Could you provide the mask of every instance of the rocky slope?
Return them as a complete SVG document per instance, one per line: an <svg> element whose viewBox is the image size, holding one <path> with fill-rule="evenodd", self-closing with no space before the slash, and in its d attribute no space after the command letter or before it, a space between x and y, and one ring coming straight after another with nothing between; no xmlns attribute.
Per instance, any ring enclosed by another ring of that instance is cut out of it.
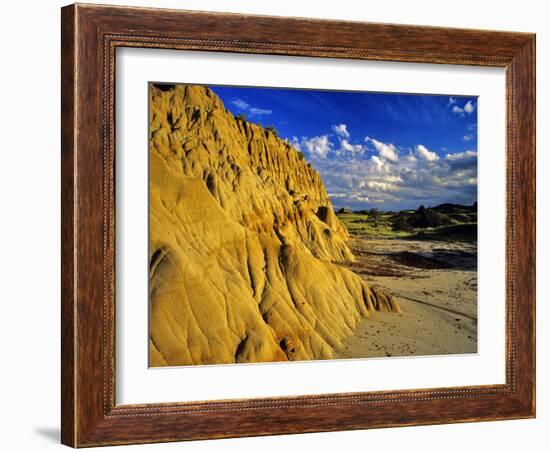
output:
<svg viewBox="0 0 550 452"><path fill-rule="evenodd" d="M397 303L379 291L372 291L360 277L333 262L353 260L353 256L346 243L347 231L336 217L319 174L291 146L260 126L234 117L210 89L199 86L150 86L150 289L150 366L318 359L331 358L343 339L351 334L361 317L368 317L369 310L399 311Z"/></svg>

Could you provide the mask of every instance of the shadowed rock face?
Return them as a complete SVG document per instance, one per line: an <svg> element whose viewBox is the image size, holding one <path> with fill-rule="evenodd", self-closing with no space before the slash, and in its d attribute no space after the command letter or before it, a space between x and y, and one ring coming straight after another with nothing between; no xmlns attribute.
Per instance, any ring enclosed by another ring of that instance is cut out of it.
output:
<svg viewBox="0 0 550 452"><path fill-rule="evenodd" d="M399 311L396 301L378 291L371 291L360 277L333 262L354 260L346 243L347 231L336 217L319 174L291 146L260 126L233 117L214 93L206 87L177 85L168 89L150 88L150 366L320 359L329 359L344 338L351 334L361 317L368 317L369 310Z"/></svg>

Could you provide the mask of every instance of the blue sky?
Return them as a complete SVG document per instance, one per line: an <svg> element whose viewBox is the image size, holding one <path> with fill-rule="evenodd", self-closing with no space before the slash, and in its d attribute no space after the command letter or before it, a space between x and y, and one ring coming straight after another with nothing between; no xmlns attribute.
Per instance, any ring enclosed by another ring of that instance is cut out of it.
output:
<svg viewBox="0 0 550 452"><path fill-rule="evenodd" d="M427 206L447 202L470 204L477 200L477 98L451 95L429 95L243 87L210 86L234 115L244 113L248 120L265 126L273 124L281 136L303 153L321 175L334 206L358 209L377 207L381 210L417 208L421 203Z"/></svg>

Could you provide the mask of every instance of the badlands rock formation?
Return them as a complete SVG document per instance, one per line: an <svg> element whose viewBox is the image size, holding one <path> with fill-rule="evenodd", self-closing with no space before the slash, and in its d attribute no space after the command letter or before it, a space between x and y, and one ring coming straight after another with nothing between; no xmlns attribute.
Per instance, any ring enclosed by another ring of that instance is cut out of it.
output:
<svg viewBox="0 0 550 452"><path fill-rule="evenodd" d="M320 176L297 151L270 131L232 115L210 88L198 86L150 86L150 274L150 366L322 359L330 359L346 337L352 334L359 320L373 310L399 311L395 299L370 289L358 275L334 263L354 259L346 243L347 231L335 215Z"/></svg>

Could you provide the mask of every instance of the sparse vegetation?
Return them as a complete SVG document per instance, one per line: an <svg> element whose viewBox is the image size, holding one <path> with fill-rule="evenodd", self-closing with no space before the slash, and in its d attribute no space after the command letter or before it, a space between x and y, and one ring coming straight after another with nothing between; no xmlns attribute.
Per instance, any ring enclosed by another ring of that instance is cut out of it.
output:
<svg viewBox="0 0 550 452"><path fill-rule="evenodd" d="M465 206L453 204L443 204L432 208L427 208L422 205L416 210L407 210L396 212L382 212L375 208L354 212L349 209L343 208L337 211L338 218L346 227L351 235L358 235L366 237L409 238L440 240L455 240L466 241L477 240L477 206Z"/></svg>
<svg viewBox="0 0 550 452"><path fill-rule="evenodd" d="M380 212L379 215L375 221L365 213L352 212L350 213L341 213L340 210L337 214L339 219L346 227L351 235L358 235L368 237L405 237L409 235L409 233L402 231L394 231L392 227L392 221L393 213Z"/></svg>
<svg viewBox="0 0 550 452"><path fill-rule="evenodd" d="M427 240L452 241L477 241L477 223L466 223L464 224L457 224L418 231L412 238Z"/></svg>
<svg viewBox="0 0 550 452"><path fill-rule="evenodd" d="M420 228L424 228L437 227L449 225L455 222L445 214L439 212L435 209L429 208L425 208L422 204L418 209L418 210L411 214L400 212L395 218L393 225L393 230L408 230Z"/></svg>
<svg viewBox="0 0 550 452"><path fill-rule="evenodd" d="M274 137L279 137L279 133L277 129L276 129L274 125L269 125L265 127L265 130L274 134L276 136Z"/></svg>
<svg viewBox="0 0 550 452"><path fill-rule="evenodd" d="M411 226L407 220L407 214L404 212L399 212L394 218L392 222L392 230L397 231L411 231L412 227Z"/></svg>
<svg viewBox="0 0 550 452"><path fill-rule="evenodd" d="M381 218L381 215L378 209L379 208L371 208L368 212L367 214L370 219L374 222L375 226L376 227Z"/></svg>

